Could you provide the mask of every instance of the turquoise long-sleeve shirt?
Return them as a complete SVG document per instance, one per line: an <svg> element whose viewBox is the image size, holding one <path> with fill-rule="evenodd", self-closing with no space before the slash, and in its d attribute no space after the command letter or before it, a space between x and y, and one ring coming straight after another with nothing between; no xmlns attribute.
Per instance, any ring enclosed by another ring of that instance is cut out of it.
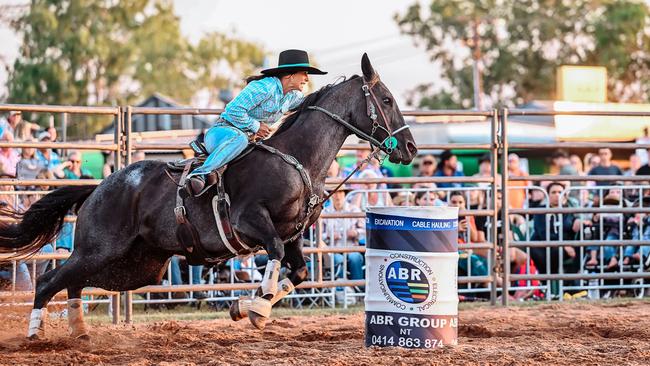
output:
<svg viewBox="0 0 650 366"><path fill-rule="evenodd" d="M258 131L261 122L271 124L276 122L288 111L298 106L304 100L304 96L301 92L294 90L284 95L281 82L277 77L267 77L260 80L253 81L246 86L226 107L221 117L234 126L246 132L255 133Z"/></svg>

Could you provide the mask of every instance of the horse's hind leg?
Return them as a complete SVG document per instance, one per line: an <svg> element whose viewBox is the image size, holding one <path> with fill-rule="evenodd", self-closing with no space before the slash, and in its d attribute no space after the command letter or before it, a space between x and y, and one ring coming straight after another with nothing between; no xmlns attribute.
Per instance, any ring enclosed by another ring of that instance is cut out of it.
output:
<svg viewBox="0 0 650 366"><path fill-rule="evenodd" d="M93 263L91 258L83 258L73 255L68 261L61 266L47 272L38 278L36 282L36 289L33 309L30 318L30 323L27 338L36 339L44 336L44 331L45 321L47 314L47 305L53 296L66 288L82 286L85 279L104 263Z"/></svg>
<svg viewBox="0 0 650 366"><path fill-rule="evenodd" d="M30 317L28 332L27 336L31 339L35 339L42 338L45 333L45 322L47 318L47 304L55 293L49 296L41 290L52 280L52 279L62 267L57 267L46 272L37 278L36 282L36 286L34 304Z"/></svg>

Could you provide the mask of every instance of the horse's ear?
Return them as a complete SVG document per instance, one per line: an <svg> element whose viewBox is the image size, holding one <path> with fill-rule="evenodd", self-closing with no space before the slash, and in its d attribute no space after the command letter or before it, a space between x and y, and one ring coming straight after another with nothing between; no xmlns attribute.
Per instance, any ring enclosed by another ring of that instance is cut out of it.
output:
<svg viewBox="0 0 650 366"><path fill-rule="evenodd" d="M372 66L368 56L365 52L362 57L361 64L361 66L363 74L367 80L372 80L375 74L375 70Z"/></svg>

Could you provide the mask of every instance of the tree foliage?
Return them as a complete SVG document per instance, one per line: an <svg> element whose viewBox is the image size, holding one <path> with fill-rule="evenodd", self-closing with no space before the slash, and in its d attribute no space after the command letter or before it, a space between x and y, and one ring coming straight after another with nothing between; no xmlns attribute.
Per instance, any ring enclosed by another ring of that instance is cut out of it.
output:
<svg viewBox="0 0 650 366"><path fill-rule="evenodd" d="M214 93L218 88L233 87L242 80L244 72L249 72L262 65L264 51L259 45L219 33L208 33L195 46L180 32L180 19L175 15L172 2L167 0L32 0L27 11L11 23L22 38L20 54L10 70L8 84L8 101L14 103L78 105L124 105L144 99L156 91L184 103L191 103L193 97L204 87Z"/></svg>
<svg viewBox="0 0 650 366"><path fill-rule="evenodd" d="M423 44L430 53L432 61L441 64L444 88L427 85L418 86L412 93L411 102L421 107L444 108L465 108L473 106L472 56L480 55L484 95L495 105L509 105L525 103L534 99L553 99L555 92L556 67L563 65L604 65L608 71L608 96L611 101L648 102L650 93L650 9L644 3L635 1L595 0L432 0L427 7L417 3L394 17L402 32L412 36L417 44Z"/></svg>

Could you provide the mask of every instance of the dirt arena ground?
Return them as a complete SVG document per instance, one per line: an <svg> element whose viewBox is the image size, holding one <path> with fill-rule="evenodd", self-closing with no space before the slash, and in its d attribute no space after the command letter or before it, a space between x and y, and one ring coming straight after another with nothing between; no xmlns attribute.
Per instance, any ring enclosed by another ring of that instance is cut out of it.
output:
<svg viewBox="0 0 650 366"><path fill-rule="evenodd" d="M92 325L90 342L70 340L66 335L66 323L62 320L54 320L49 323L47 340L30 342L22 338L27 326L27 312L0 308L0 365L7 365L225 365L374 365L503 365L650 364L650 301L607 303L570 303L517 306L508 309L474 306L460 311L459 345L438 350L366 349L363 345L363 312L336 315L275 317L264 332L255 331L246 320L236 323L225 319L190 321L164 321L117 326L102 324Z"/></svg>

